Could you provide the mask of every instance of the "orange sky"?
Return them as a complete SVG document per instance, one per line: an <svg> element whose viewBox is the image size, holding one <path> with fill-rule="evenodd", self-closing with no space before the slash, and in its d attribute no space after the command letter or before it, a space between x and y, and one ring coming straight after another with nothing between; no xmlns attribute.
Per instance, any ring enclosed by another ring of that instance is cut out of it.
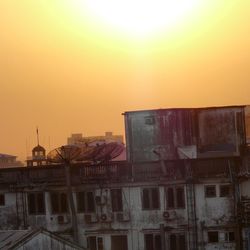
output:
<svg viewBox="0 0 250 250"><path fill-rule="evenodd" d="M132 110L177 107L189 107L244 104L250 104L250 0L209 0L214 3L192 14L188 19L155 37L137 40L131 37L118 35L106 28L93 24L77 11L69 7L70 0L21 0L0 0L0 98L1 110L0 153L4 153L18 155L20 159L24 159L35 143L35 132L37 124L40 129L41 144L48 148L49 138L51 148L65 144L68 136L73 132L81 132L86 135L104 134L105 131L112 131L117 134L124 134L124 129L122 112Z"/></svg>

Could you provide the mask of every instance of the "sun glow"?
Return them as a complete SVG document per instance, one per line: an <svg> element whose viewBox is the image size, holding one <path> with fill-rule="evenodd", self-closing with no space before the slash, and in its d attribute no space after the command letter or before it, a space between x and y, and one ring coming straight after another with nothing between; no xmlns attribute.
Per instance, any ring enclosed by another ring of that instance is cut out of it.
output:
<svg viewBox="0 0 250 250"><path fill-rule="evenodd" d="M81 12L83 16L87 15L89 19L105 28L110 28L117 33L125 33L131 36L142 37L151 36L152 34L161 33L173 28L182 23L190 17L191 17L194 12L198 10L201 4L202 0L71 0L70 3L79 13Z"/></svg>

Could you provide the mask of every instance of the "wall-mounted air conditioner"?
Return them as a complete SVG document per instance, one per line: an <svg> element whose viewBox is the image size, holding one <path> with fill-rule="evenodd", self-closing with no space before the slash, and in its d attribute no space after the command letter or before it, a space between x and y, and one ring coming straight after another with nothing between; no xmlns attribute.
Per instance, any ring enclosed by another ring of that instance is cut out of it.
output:
<svg viewBox="0 0 250 250"><path fill-rule="evenodd" d="M130 213L128 212L117 212L116 215L116 220L119 222L126 222L130 221Z"/></svg>
<svg viewBox="0 0 250 250"><path fill-rule="evenodd" d="M90 214L84 214L84 220L86 224L98 223L97 222L99 221L98 218L97 214L92 213Z"/></svg>
<svg viewBox="0 0 250 250"><path fill-rule="evenodd" d="M97 205L105 205L107 202L107 197L105 196L95 196L95 200Z"/></svg>
<svg viewBox="0 0 250 250"><path fill-rule="evenodd" d="M166 220L173 220L177 218L177 215L175 210L167 210L169 211L164 211L163 214L163 218Z"/></svg>
<svg viewBox="0 0 250 250"><path fill-rule="evenodd" d="M112 222L114 218L114 214L112 213L102 213L100 216L100 221L103 222Z"/></svg>
<svg viewBox="0 0 250 250"><path fill-rule="evenodd" d="M57 219L58 224L66 224L70 223L71 219L70 221L70 216L68 215L59 215L58 214Z"/></svg>

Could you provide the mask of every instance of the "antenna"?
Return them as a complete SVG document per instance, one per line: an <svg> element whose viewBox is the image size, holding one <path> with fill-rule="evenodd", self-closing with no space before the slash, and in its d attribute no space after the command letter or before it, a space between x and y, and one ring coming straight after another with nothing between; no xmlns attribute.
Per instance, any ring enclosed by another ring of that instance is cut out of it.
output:
<svg viewBox="0 0 250 250"><path fill-rule="evenodd" d="M36 130L37 136L37 143L39 146L39 134L38 125Z"/></svg>

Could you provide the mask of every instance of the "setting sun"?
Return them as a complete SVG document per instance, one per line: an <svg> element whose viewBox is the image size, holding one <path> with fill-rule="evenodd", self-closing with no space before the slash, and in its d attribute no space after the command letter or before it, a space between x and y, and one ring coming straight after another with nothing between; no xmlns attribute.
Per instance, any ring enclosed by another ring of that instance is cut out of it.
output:
<svg viewBox="0 0 250 250"><path fill-rule="evenodd" d="M94 22L103 25L117 33L125 33L128 35L136 37L146 37L170 29L183 22L196 11L198 10L201 5L201 0L146 0L148 1L140 0L109 0L105 1L101 0L88 0L84 1L80 0L72 0L70 3L76 11L84 16L86 16Z"/></svg>

